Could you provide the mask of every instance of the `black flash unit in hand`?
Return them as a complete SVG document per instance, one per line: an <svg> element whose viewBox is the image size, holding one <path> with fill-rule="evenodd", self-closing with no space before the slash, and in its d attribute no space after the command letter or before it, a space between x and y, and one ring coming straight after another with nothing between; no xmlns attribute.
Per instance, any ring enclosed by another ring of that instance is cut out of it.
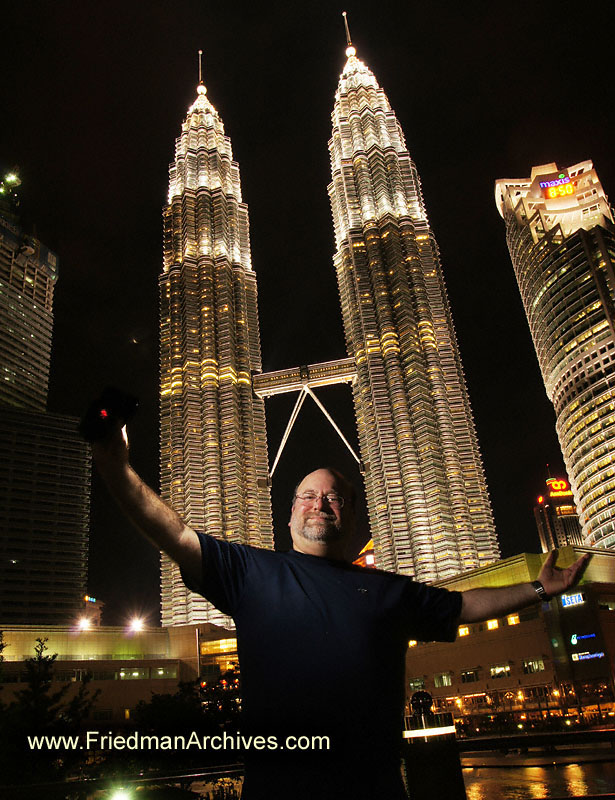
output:
<svg viewBox="0 0 615 800"><path fill-rule="evenodd" d="M122 426L134 416L138 407L138 399L114 387L106 387L101 394L90 406L82 418L79 427L79 432L87 442L99 441L109 436L119 421Z"/></svg>

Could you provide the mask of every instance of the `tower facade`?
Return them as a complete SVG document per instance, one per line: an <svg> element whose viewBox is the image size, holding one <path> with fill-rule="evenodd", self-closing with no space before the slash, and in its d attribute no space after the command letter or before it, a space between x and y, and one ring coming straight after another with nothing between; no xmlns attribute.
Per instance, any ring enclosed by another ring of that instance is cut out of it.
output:
<svg viewBox="0 0 615 800"><path fill-rule="evenodd" d="M540 495L534 508L534 514L543 553L570 545L577 546L583 546L582 530L579 523L577 511L573 499L573 494L567 481L562 478L547 478L546 483L546 490L544 495Z"/></svg>
<svg viewBox="0 0 615 800"><path fill-rule="evenodd" d="M615 548L615 236L612 212L591 160L563 169L552 163L533 168L529 179L502 179L495 183L496 204L505 222L507 242L547 393L555 408L557 432L582 527L585 546Z"/></svg>
<svg viewBox="0 0 615 800"><path fill-rule="evenodd" d="M16 216L4 214L0 208L0 331L1 373L0 386L0 404L38 411L45 410L47 399L51 351L53 318L52 308L54 287L57 280L57 256L33 237L26 235L19 225Z"/></svg>
<svg viewBox="0 0 615 800"><path fill-rule="evenodd" d="M0 406L0 495L3 499L0 511L0 624L74 624L80 614L87 585L90 492L90 449L77 433L78 420L69 416Z"/></svg>
<svg viewBox="0 0 615 800"><path fill-rule="evenodd" d="M231 143L202 83L176 140L175 159L170 165L168 203L164 210L164 260L160 279L161 461L161 495L191 527L230 541L269 548L273 546L264 403L252 393L252 374L261 370L256 277L251 265L248 208L242 201L239 168L232 155ZM184 586L177 566L163 554L161 573L162 625L173 625L199 622L228 623L226 617Z"/></svg>
<svg viewBox="0 0 615 800"><path fill-rule="evenodd" d="M76 620L86 591L89 523L90 449L77 433L78 419L51 413L46 411L53 326L53 294L58 275L58 257L41 242L24 231L19 221L16 188L20 181L15 173L8 173L0 186L0 494L2 501L0 512L0 624L71 624Z"/></svg>
<svg viewBox="0 0 615 800"><path fill-rule="evenodd" d="M334 262L337 273L348 354L356 361L357 375L353 391L371 526L377 566L429 581L443 578L496 561L499 553L485 479L435 238L429 225L417 171L408 151L398 120L377 80L350 45L335 97L332 138L329 144L332 174L329 192L333 215L336 248Z"/></svg>

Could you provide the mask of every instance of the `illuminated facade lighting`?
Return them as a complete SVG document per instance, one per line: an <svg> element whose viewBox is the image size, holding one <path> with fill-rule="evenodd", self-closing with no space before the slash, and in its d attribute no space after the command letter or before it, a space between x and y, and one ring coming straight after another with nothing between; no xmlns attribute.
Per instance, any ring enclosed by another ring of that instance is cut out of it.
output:
<svg viewBox="0 0 615 800"><path fill-rule="evenodd" d="M569 545L583 546L583 535L573 497L573 493L568 482L562 478L547 478L546 483L547 493L538 497L537 505L533 509L543 553Z"/></svg>
<svg viewBox="0 0 615 800"><path fill-rule="evenodd" d="M371 71L357 57L351 45L335 97L332 138L329 144L332 173L329 194L332 208L336 247L334 262L338 278L348 355L355 360L357 372L353 392L372 534L377 566L428 581L450 576L494 562L499 553L485 479L437 247L427 216L417 171L406 147L403 132L384 92Z"/></svg>
<svg viewBox="0 0 615 800"><path fill-rule="evenodd" d="M0 329L2 333L0 340L0 404L43 412L46 406L49 376L53 320L53 294L58 275L58 258L36 238L24 234L21 228L12 219L4 218L0 212Z"/></svg>
<svg viewBox="0 0 615 800"><path fill-rule="evenodd" d="M2 499L2 518L0 523L0 618L3 624L64 624L77 618L87 583L90 470L89 448L78 434L76 418L46 412L53 324L53 295L58 276L58 257L39 240L27 234L19 224L17 189L19 177L12 172L1 181L9 196L0 200L0 495Z"/></svg>
<svg viewBox="0 0 615 800"><path fill-rule="evenodd" d="M495 193L496 204L506 224L507 241L548 397L555 407L557 432L582 528L583 543L587 546L615 549L615 339L615 234L612 211L591 161L586 161L561 170L553 163L533 168L529 179L503 179L496 182Z"/></svg>
<svg viewBox="0 0 615 800"><path fill-rule="evenodd" d="M261 371L256 278L251 266L247 204L242 202L239 169L219 115L208 100L205 87L199 83L197 97L188 112L176 144L174 161L170 165L168 203L164 211L164 261L160 279L161 373L161 495L192 527L226 540L268 548L274 547L268 472L264 401L252 394L252 373ZM163 554L161 570L162 625L176 625L203 622L229 625L230 621L199 596L186 590L176 564Z"/></svg>

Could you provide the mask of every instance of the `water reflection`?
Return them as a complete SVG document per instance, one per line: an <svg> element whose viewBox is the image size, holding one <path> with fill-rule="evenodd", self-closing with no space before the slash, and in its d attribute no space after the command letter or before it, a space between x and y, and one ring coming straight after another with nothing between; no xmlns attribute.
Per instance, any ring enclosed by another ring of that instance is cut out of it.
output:
<svg viewBox="0 0 615 800"><path fill-rule="evenodd" d="M583 773L583 768L577 764L565 765L564 771L565 769L566 778L568 782L567 786L569 794L573 797L585 795L589 793L588 786Z"/></svg>
<svg viewBox="0 0 615 800"><path fill-rule="evenodd" d="M468 800L534 800L540 798L555 798L578 797L609 792L615 784L615 762L560 765L550 767L524 767L478 768L464 769L463 774Z"/></svg>
<svg viewBox="0 0 615 800"><path fill-rule="evenodd" d="M550 795L547 794L547 788L548 777L546 769L543 767L535 767L534 770L535 770L532 783L529 784L530 793L530 797L538 799L546 798Z"/></svg>

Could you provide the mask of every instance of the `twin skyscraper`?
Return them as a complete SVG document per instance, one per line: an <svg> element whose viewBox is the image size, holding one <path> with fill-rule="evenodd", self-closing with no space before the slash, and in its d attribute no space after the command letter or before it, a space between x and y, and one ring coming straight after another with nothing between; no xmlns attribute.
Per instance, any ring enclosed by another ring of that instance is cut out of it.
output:
<svg viewBox="0 0 615 800"><path fill-rule="evenodd" d="M499 552L481 459L437 247L425 209L418 173L407 149L399 122L376 78L349 43L335 98L330 152L332 179L329 188L335 235L334 264L338 279L347 351L347 359L298 369L293 391L339 378L351 382L376 565L430 582L497 561ZM273 547L269 470L263 397L280 372L262 376L255 273L251 264L248 211L241 194L239 170L221 120L201 82L178 137L170 174L168 204L164 211L164 261L160 284L161 366L161 494L191 526L228 540L264 547ZM223 621L221 615L185 588L175 564L162 556L162 625Z"/></svg>

